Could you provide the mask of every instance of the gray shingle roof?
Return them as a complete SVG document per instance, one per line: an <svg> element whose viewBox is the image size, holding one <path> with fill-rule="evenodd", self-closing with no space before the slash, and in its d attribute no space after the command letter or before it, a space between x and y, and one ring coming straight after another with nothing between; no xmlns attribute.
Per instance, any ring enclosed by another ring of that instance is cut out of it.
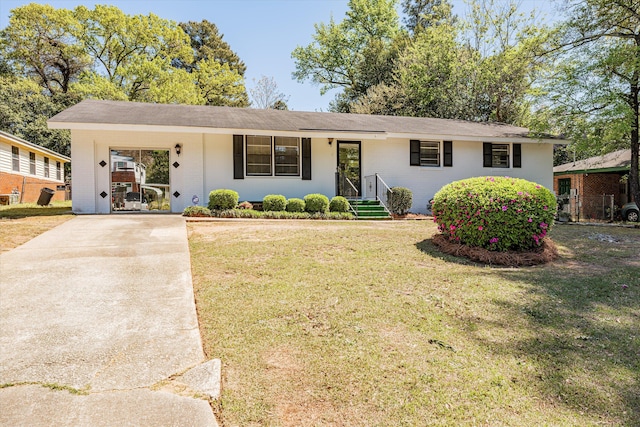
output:
<svg viewBox="0 0 640 427"><path fill-rule="evenodd" d="M335 113L267 110L243 108L143 103L112 101L85 100L49 119L48 123L54 128L77 127L83 124L98 124L189 127L223 129L239 129L268 131L317 132L330 131L360 133L382 133L418 135L442 135L496 138L526 138L530 135L528 129L509 125L494 123L481 123L458 120Z"/></svg>
<svg viewBox="0 0 640 427"><path fill-rule="evenodd" d="M567 163L554 167L553 170L554 174L564 172L591 171L595 171L604 169L609 170L629 170L631 163L631 149L623 149L600 156L597 156L573 162Z"/></svg>

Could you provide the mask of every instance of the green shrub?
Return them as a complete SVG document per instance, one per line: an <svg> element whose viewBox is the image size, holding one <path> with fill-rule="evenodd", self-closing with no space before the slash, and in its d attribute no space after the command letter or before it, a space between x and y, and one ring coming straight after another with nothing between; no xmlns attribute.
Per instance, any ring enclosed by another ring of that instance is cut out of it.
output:
<svg viewBox="0 0 640 427"><path fill-rule="evenodd" d="M183 212L183 216L190 217L209 217L211 216L211 212L208 208L201 206L189 206L185 208Z"/></svg>
<svg viewBox="0 0 640 427"><path fill-rule="evenodd" d="M285 211L286 205L287 203L286 198L282 195L268 195L263 198L263 211L267 212L269 211L276 212Z"/></svg>
<svg viewBox="0 0 640 427"><path fill-rule="evenodd" d="M344 197L340 196L336 196L331 199L331 200L329 204L329 211L332 212L349 212L350 208L350 206L348 200Z"/></svg>
<svg viewBox="0 0 640 427"><path fill-rule="evenodd" d="M515 250L527 250L540 245L551 227L556 209L556 200L551 191L535 183L521 179L505 177L480 177L453 182L440 189L434 198L433 215L439 229L449 240L471 246L476 246L498 251Z"/></svg>
<svg viewBox="0 0 640 427"><path fill-rule="evenodd" d="M313 213L323 213L328 211L329 201L328 197L324 195L320 194L309 194L304 197L305 204L305 208L306 212Z"/></svg>
<svg viewBox="0 0 640 427"><path fill-rule="evenodd" d="M389 208L392 213L399 215L405 215L412 206L412 192L410 189L403 187L392 187L390 192L388 194L389 204Z"/></svg>
<svg viewBox="0 0 640 427"><path fill-rule="evenodd" d="M312 214L305 212L289 212L283 211L279 212L273 211L268 212L245 209L231 209L229 210L225 210L212 212L212 216L223 218L239 218L262 219L296 219L333 220L352 220L356 218L351 213L330 212L320 212Z"/></svg>
<svg viewBox="0 0 640 427"><path fill-rule="evenodd" d="M297 198L292 198L287 201L286 210L288 212L305 212L305 201L301 199Z"/></svg>
<svg viewBox="0 0 640 427"><path fill-rule="evenodd" d="M239 199L239 196L237 192L232 190L226 189L218 189L210 192L209 197L209 201L208 208L213 211L218 210L232 209L236 207Z"/></svg>

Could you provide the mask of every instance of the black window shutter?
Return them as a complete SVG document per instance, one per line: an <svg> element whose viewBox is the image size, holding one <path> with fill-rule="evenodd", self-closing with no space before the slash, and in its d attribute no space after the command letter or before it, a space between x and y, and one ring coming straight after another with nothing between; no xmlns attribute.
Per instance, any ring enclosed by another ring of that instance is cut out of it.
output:
<svg viewBox="0 0 640 427"><path fill-rule="evenodd" d="M302 138L302 180L311 180L311 138Z"/></svg>
<svg viewBox="0 0 640 427"><path fill-rule="evenodd" d="M515 144L514 142L513 147L513 167L516 168L521 168L522 163L521 154L521 144Z"/></svg>
<svg viewBox="0 0 640 427"><path fill-rule="evenodd" d="M410 165L413 166L420 166L420 141L418 140L410 140Z"/></svg>
<svg viewBox="0 0 640 427"><path fill-rule="evenodd" d="M234 175L234 179L244 179L244 162L243 158L244 144L244 139L243 135L233 135L233 159Z"/></svg>
<svg viewBox="0 0 640 427"><path fill-rule="evenodd" d="M447 167L451 167L453 166L452 157L452 141L443 141L444 159L444 161L443 166Z"/></svg>
<svg viewBox="0 0 640 427"><path fill-rule="evenodd" d="M492 167L492 144L490 143L483 143L483 167Z"/></svg>

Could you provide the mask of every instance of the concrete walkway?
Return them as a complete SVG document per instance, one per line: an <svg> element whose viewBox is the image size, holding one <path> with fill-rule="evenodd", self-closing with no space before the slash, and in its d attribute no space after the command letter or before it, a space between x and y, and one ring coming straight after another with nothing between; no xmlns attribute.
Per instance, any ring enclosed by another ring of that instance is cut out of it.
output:
<svg viewBox="0 0 640 427"><path fill-rule="evenodd" d="M198 390L180 377L195 377L187 371L204 361L195 308L185 223L183 217L166 215L111 215L77 217L0 256L0 383L5 385L0 391L0 425L121 426L217 426L216 421L208 402L194 397ZM195 381L208 384L207 378Z"/></svg>

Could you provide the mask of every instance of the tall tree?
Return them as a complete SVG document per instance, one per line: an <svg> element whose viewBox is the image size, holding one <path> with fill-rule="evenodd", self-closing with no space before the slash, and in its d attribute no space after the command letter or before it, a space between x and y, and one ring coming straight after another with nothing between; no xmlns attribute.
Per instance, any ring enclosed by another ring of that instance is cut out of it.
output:
<svg viewBox="0 0 640 427"><path fill-rule="evenodd" d="M193 49L193 62L186 63L179 59L174 65L178 67L184 68L188 71L195 67L196 63L202 60L214 60L221 64L228 64L230 69L236 71L240 76L244 76L246 69L246 65L231 48L229 44L223 40L224 35L220 34L216 25L206 20L200 22L190 21L186 23L180 23L179 25L190 39L191 48Z"/></svg>
<svg viewBox="0 0 640 427"><path fill-rule="evenodd" d="M171 66L174 57L187 61L192 58L189 39L178 25L153 14L128 16L115 6L96 5L93 10L80 5L73 12L83 30L80 40L95 62L92 72L102 77L125 95L127 99L141 101L174 102L194 103L197 97L196 90L188 84L188 73ZM82 76L93 81L100 80L87 73Z"/></svg>
<svg viewBox="0 0 640 427"><path fill-rule="evenodd" d="M82 30L72 11L64 9L56 9L48 5L42 5L33 3L13 10L8 25L0 34L6 58L10 61L14 68L23 74L32 78L52 95L60 92L65 93L69 91L71 83L77 79L81 73L89 67L91 61L78 37Z"/></svg>
<svg viewBox="0 0 640 427"><path fill-rule="evenodd" d="M38 4L29 4L12 10L9 25L0 32L0 128L68 155L69 133L48 130L46 123L48 118L85 98L124 100L148 102L248 106L248 100L242 75L244 65L224 42L217 51L213 41L215 25L210 24L210 38L203 46L196 62L190 37L175 23L152 14L131 16L112 6L97 5L93 10L81 5L74 10L60 9ZM191 65L189 70L175 66L175 61ZM232 54L225 57L225 48Z"/></svg>
<svg viewBox="0 0 640 427"><path fill-rule="evenodd" d="M394 43L400 32L399 18L395 8L397 0L350 0L345 19L337 24L332 18L328 24L321 23L315 25L314 42L304 47L299 46L291 53L296 62L296 70L292 76L301 82L308 80L319 85L322 95L331 89L340 88L344 90L338 97L333 109L349 112L349 102L366 93L369 88L383 82L390 77L393 66L393 57L398 54L394 49Z"/></svg>
<svg viewBox="0 0 640 427"><path fill-rule="evenodd" d="M405 16L403 21L407 29L413 33L419 32L423 29L434 25L438 25L444 23L452 23L456 20L452 14L452 6L448 0L402 0L402 9Z"/></svg>
<svg viewBox="0 0 640 427"><path fill-rule="evenodd" d="M630 190L635 201L640 201L639 146L640 86L640 2L636 0L571 0L566 7L569 19L559 27L562 37L559 45L549 53L555 54L556 68L549 76L542 101L546 103L543 117L550 120L537 120L543 131L550 129L565 131L575 142L574 148L589 154L597 154L625 146L631 148L631 167L629 177Z"/></svg>
<svg viewBox="0 0 640 427"><path fill-rule="evenodd" d="M273 77L268 77L263 75L249 91L251 95L252 106L259 109L275 109L288 110L287 103L290 97L279 90L277 83Z"/></svg>
<svg viewBox="0 0 640 427"><path fill-rule="evenodd" d="M0 129L29 141L68 156L70 152L70 132L66 130L53 130L47 128L46 121L52 116L79 101L74 95L61 93L51 96L45 94L42 87L32 79L8 75L0 75Z"/></svg>
<svg viewBox="0 0 640 427"><path fill-rule="evenodd" d="M201 97L206 105L241 107L247 107L249 103L243 77L236 70L232 70L228 63L221 63L213 59L205 59L199 61L191 74L195 77L196 85Z"/></svg>

